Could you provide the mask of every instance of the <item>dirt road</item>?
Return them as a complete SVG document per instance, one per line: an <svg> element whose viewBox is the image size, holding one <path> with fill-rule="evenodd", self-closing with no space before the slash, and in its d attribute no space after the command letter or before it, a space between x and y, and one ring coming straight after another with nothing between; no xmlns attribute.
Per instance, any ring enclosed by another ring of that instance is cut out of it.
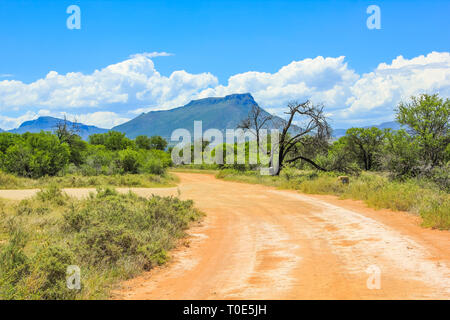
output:
<svg viewBox="0 0 450 320"><path fill-rule="evenodd" d="M190 246L175 251L173 261L166 267L156 269L142 276L124 283L122 289L116 292L116 298L133 299L271 299L364 299L433 298L450 299L450 232L423 229L419 227L416 219L407 214L367 209L363 203L352 201L343 201L330 197L305 196L295 192L277 190L263 186L221 181L209 175L179 173L181 198L193 199L197 207L207 213L205 221L190 231ZM376 278L379 270L380 280L378 290Z"/></svg>
<svg viewBox="0 0 450 320"><path fill-rule="evenodd" d="M179 190L182 198L194 200L196 206L208 215L201 224L190 229L189 245L183 246L173 252L173 259L167 266L155 269L139 277L123 283L121 288L114 292L114 298L123 299L373 299L428 298L450 299L450 232L424 229L418 225L418 218L405 213L369 209L359 201L339 200L330 196L306 196L293 191L283 191L263 186L221 181L210 175L177 173L180 178ZM141 196L153 193L178 193L177 188L140 190Z"/></svg>

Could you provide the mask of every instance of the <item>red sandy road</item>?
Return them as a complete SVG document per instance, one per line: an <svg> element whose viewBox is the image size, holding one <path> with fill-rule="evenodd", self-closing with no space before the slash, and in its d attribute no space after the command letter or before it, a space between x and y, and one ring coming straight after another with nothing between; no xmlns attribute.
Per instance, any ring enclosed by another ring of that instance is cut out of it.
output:
<svg viewBox="0 0 450 320"><path fill-rule="evenodd" d="M177 173L181 181L178 188L130 188L141 196L177 194L179 189L182 198L194 200L196 206L208 215L202 224L191 229L190 246L175 250L172 261L167 267L157 268L123 284L123 288L114 293L114 298L125 299L372 299L429 298L450 299L450 232L425 229L418 226L418 218L408 214L386 210L374 211L358 201L339 200L331 196L306 196L293 191L281 191L270 187L217 180L213 175ZM377 265L381 271L381 290L368 290L366 283L368 276L365 271L371 265ZM32 195L38 190L0 190L0 198L22 199ZM64 189L70 196L85 197L96 189ZM117 188L121 192L128 192L129 188Z"/></svg>
<svg viewBox="0 0 450 320"><path fill-rule="evenodd" d="M327 196L307 196L290 191L280 191L269 187L217 180L212 175L177 173L181 180L179 187L182 198L194 200L196 206L208 215L202 224L191 229L190 245L176 250L168 266L159 268L124 283L121 289L114 292L114 298L123 299L404 299L450 298L450 233L446 231L427 230L420 227L410 215L383 210L375 211L367 208L359 202L347 200L343 201ZM369 290L366 284L368 276L366 269L372 265L378 266L381 271L381 290Z"/></svg>

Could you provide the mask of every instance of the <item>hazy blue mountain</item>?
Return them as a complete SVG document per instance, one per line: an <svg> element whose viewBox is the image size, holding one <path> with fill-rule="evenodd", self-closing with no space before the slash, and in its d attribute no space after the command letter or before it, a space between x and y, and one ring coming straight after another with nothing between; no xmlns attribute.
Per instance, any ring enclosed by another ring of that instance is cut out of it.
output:
<svg viewBox="0 0 450 320"><path fill-rule="evenodd" d="M380 129L385 129L400 130L402 127L403 126L399 123L395 121L389 121L391 122L387 122L381 123L382 124L375 126L378 127Z"/></svg>
<svg viewBox="0 0 450 320"><path fill-rule="evenodd" d="M223 97L216 97L194 100L184 106L168 110L158 111L152 111L147 113L143 113L135 118L112 129L118 131L123 132L130 138L134 138L139 135L145 135L149 136L160 135L169 141L173 131L179 128L184 128L190 131L193 138L193 127L194 121L202 120L202 128L203 132L211 128L215 128L223 131L226 129L235 129L240 122L247 117L253 106L258 106L250 93L243 94L234 94ZM63 121L62 119L46 116L33 120L24 122L16 129L9 130L8 132L17 133L48 131L54 131L58 122ZM109 129L104 129L79 123L77 123L80 130L79 134L83 139L87 139L89 135L96 133L105 133ZM394 130L398 130L402 127L399 123L393 121L385 122L374 126L381 129L390 128ZM274 120L267 125L266 128L279 127L284 120L278 117L274 117ZM333 129L333 137L338 138L344 136L347 129ZM264 115L270 114L263 110ZM69 126L73 123L68 121ZM372 126L364 126L367 128Z"/></svg>
<svg viewBox="0 0 450 320"><path fill-rule="evenodd" d="M335 138L339 138L343 136L345 136L347 129L333 129L332 133L332 137Z"/></svg>
<svg viewBox="0 0 450 320"><path fill-rule="evenodd" d="M402 128L402 125L399 123L395 121L391 121L389 122L385 122L378 125L368 126L364 126L364 128L376 127L380 129L387 129L398 130ZM347 129L333 129L333 134L331 135L335 138L339 138L343 136L345 136Z"/></svg>
<svg viewBox="0 0 450 320"><path fill-rule="evenodd" d="M203 132L211 128L215 128L220 130L231 129L235 129L240 122L247 117L252 107L257 104L250 93L243 94L234 94L223 97L216 97L194 100L184 106L168 110L144 113L133 119L112 129L117 131L124 132L130 138L134 138L139 135L145 135L150 136L155 135L159 135L169 140L173 131L179 128L184 128L190 131L193 138L193 129L194 121L201 120ZM267 128L272 128L274 123L270 123ZM273 121L284 121L277 117ZM270 114L263 110L266 115Z"/></svg>
<svg viewBox="0 0 450 320"><path fill-rule="evenodd" d="M44 116L37 119L24 122L16 129L9 130L9 132L14 133L21 133L29 132L34 133L42 131L54 131L56 127L59 122L64 120L48 116ZM85 141L89 135L96 133L104 133L109 130L100 128L93 126L87 125L80 123L76 123L80 131L78 133ZM71 126L74 122L67 121L68 125Z"/></svg>

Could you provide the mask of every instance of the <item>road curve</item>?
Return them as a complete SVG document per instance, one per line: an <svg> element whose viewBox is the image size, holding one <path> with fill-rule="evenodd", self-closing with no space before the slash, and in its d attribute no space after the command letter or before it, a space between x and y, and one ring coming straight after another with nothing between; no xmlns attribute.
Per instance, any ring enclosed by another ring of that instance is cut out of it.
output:
<svg viewBox="0 0 450 320"><path fill-rule="evenodd" d="M430 298L450 299L450 232L424 229L419 226L417 218L406 213L370 209L360 202L349 200L339 200L330 196L310 196L291 191L277 190L270 187L217 180L212 175L185 173L177 173L180 179L179 188L161 189L132 189L141 195L160 194L180 194L181 198L194 200L196 206L208 215L203 221L189 230L189 243L174 250L171 261L166 267L157 268L138 277L125 282L112 294L114 299L426 299ZM88 192L69 189L68 194L79 196ZM6 191L0 191L0 197L5 197Z"/></svg>
<svg viewBox="0 0 450 320"><path fill-rule="evenodd" d="M418 225L417 220L407 214L384 210L376 211L365 207L363 203L324 196L308 196L291 191L281 191L270 187L217 180L212 175L179 173L180 181L179 189L182 198L194 200L196 206L208 215L202 224L191 229L189 246L174 251L172 262L166 267L158 268L139 277L123 283L121 289L114 292L114 298L123 299L405 299L425 299L429 298L450 299L450 232L423 229Z"/></svg>

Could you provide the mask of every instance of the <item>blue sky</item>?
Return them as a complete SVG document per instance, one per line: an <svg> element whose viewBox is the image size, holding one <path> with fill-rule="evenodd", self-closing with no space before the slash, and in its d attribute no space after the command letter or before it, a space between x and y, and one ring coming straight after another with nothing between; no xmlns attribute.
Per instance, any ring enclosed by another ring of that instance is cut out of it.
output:
<svg viewBox="0 0 450 320"><path fill-rule="evenodd" d="M392 112L387 112L400 99L411 93L437 91L444 95L448 95L450 84L448 53L450 49L450 1L444 1L242 1L60 1L37 1L1 0L0 5L0 94L10 94L8 98L0 98L0 127L11 127L20 121L41 114L67 113L103 126L109 126L133 117L141 111L175 107L192 98L244 90L250 91L261 105L277 114L289 98L313 98L329 106L330 116L335 118L335 126L346 127L364 122L369 124L392 119ZM391 97L374 106L364 101L363 85L368 81L382 82L387 86L416 86L415 91L406 88L395 92L382 91L372 95L379 97L387 95ZM125 62L128 73L118 80L116 68L113 85L105 80L85 79L96 71ZM276 76L282 67L288 66L293 62L299 62L288 72L297 72L298 80L286 80L283 88L268 93L268 82L286 78L286 74ZM381 8L381 30L369 30L366 25L367 17L366 8L373 3ZM72 3L81 8L81 30L70 30L66 28L67 8ZM411 71L410 78L403 77L405 70L394 75L400 78L390 83L392 75L378 69L380 63L392 64L400 55L404 58L396 65ZM79 82L92 80L90 89L102 85L101 93L94 98L77 96L74 92L81 91ZM63 78L41 85L51 71L55 71L60 78L71 72L80 73L78 80ZM166 51L170 56L143 55L138 58L134 54ZM126 81L127 85L116 91L114 97L107 97L108 93ZM229 78L237 75L243 81L231 86ZM424 73L420 77L410 66L419 66ZM302 86L301 77L308 77L311 72L314 76ZM138 86L136 73L147 77ZM260 72L249 79L248 71ZM344 60L313 60L319 57ZM70 102L58 95L72 96ZM423 77L434 78L436 82L425 81ZM103 120L108 114L114 122ZM159 82L153 87L155 73ZM274 75L269 80L264 73ZM374 72L374 77L363 76ZM11 83L12 79L21 83Z"/></svg>

